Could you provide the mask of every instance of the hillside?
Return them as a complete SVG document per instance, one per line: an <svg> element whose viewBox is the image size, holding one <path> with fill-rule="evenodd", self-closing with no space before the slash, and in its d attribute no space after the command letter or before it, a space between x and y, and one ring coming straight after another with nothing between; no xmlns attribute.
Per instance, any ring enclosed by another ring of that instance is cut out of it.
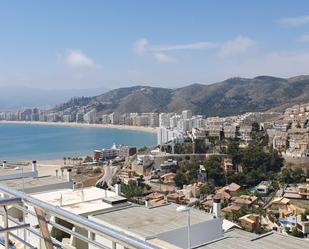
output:
<svg viewBox="0 0 309 249"><path fill-rule="evenodd" d="M220 116L238 114L250 111L265 111L272 108L283 107L302 102L309 101L309 76L299 76L285 79L268 76L259 76L252 79L242 78L231 78L221 82L208 85L194 84L184 87L176 89L172 89L143 86L139 86L115 89L98 96L87 98L76 98L64 104L62 104L54 108L55 111L62 111L68 108L75 110L79 108L83 108L90 109L94 108L103 113L117 112L121 113L138 112L153 112L157 111L162 112L166 111L171 112L179 112L185 109L192 109L195 114L216 115Z"/></svg>

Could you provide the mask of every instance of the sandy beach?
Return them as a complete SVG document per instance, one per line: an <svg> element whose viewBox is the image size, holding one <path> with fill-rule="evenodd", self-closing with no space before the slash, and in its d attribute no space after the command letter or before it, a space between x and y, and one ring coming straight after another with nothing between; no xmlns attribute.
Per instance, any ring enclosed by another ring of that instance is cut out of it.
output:
<svg viewBox="0 0 309 249"><path fill-rule="evenodd" d="M46 125L65 126L77 127L92 128L108 128L113 129L128 130L145 132L152 133L156 133L158 129L151 127L136 126L122 125L102 124L95 124L79 123L55 122L51 122L31 121L0 121L0 123L15 124L20 124L39 125Z"/></svg>
<svg viewBox="0 0 309 249"><path fill-rule="evenodd" d="M38 160L37 163L38 172L39 176L54 175L55 177L56 173L57 168L58 170L58 174L60 174L60 168L64 165L64 161L61 159L56 159L52 160Z"/></svg>

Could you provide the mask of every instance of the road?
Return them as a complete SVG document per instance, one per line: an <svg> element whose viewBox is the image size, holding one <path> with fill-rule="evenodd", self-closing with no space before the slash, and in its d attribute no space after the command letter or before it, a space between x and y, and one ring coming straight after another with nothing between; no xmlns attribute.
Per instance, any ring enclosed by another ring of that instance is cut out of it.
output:
<svg viewBox="0 0 309 249"><path fill-rule="evenodd" d="M106 182L107 183L109 187L114 187L112 186L111 185L111 181L113 177L116 173L118 168L116 167L118 166L106 165L104 168L104 174L102 178L97 182L97 184L102 182L102 183Z"/></svg>

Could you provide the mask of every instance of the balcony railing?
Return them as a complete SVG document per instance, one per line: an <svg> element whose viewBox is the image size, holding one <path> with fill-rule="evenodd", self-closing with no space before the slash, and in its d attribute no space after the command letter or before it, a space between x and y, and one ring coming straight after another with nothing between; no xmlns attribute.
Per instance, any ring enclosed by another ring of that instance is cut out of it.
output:
<svg viewBox="0 0 309 249"><path fill-rule="evenodd" d="M5 245L6 249L9 249L9 242L8 238L11 237L24 245L24 247L32 249L36 248L36 246L22 238L11 232L11 230L19 229L23 229L44 240L47 249L52 248L67 248L60 240L50 237L49 233L50 229L44 229L44 222L46 222L46 227L51 226L85 242L89 245L93 245L94 247L106 249L116 248L116 244L122 245L125 248L152 249L162 249L162 248L143 240L129 235L125 233L97 223L86 218L67 211L61 208L39 200L29 195L11 188L4 185L0 184L0 192L11 198L6 198L0 199L0 206L3 206L4 211L0 212L0 216L3 216L6 227L1 228L0 233L5 233ZM88 237L57 223L47 217L55 217L63 220L77 227L81 227L85 229L90 233L106 238L112 242L112 248L100 243L92 238ZM25 215L37 217L40 229L37 229L29 224L25 224L18 219L10 216L6 210L7 206L13 206L22 212L24 217ZM30 205L35 210L42 210L42 217L39 217L37 212L29 210ZM12 228L8 226L8 221L15 224Z"/></svg>

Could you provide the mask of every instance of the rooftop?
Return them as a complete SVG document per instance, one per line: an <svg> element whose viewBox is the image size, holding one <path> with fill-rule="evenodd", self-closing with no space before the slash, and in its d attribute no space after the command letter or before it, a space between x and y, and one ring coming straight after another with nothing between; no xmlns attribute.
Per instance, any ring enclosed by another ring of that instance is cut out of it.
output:
<svg viewBox="0 0 309 249"><path fill-rule="evenodd" d="M167 204L169 205L164 205L153 208L148 208L141 206L134 205L120 209L107 211L99 214L93 215L93 217L96 221L106 225L106 224L111 225L116 228L136 234L145 238L155 236L159 234L171 231L180 228L187 227L187 215L177 212L176 209L180 205L172 204ZM212 215L197 210L191 209L190 212L191 221L191 225L203 222L208 220L213 219Z"/></svg>
<svg viewBox="0 0 309 249"><path fill-rule="evenodd" d="M67 181L66 179L62 179L55 176L51 176L49 175L50 176L31 177L25 178L21 178L5 180L0 180L0 184L3 184L20 191L24 188L24 192L29 193L40 192L49 190L53 190L59 188L72 188L73 184Z"/></svg>
<svg viewBox="0 0 309 249"><path fill-rule="evenodd" d="M103 201L105 197L105 192L106 194L107 200L111 200L111 198L117 195L113 192L94 187L87 188L74 190L72 189L65 189L52 191L48 191L48 194L44 193L33 194L32 196L40 200L56 206L61 206L61 208L73 213L82 215L89 214L106 209L113 207L114 204Z"/></svg>
<svg viewBox="0 0 309 249"><path fill-rule="evenodd" d="M235 249L233 248L242 249L283 249L281 248L288 249L294 249L309 248L309 242L303 239L296 238L291 236L282 234L277 232L270 232L261 236L238 229L234 229L224 233L224 238L211 242L204 246L197 248L202 249Z"/></svg>

